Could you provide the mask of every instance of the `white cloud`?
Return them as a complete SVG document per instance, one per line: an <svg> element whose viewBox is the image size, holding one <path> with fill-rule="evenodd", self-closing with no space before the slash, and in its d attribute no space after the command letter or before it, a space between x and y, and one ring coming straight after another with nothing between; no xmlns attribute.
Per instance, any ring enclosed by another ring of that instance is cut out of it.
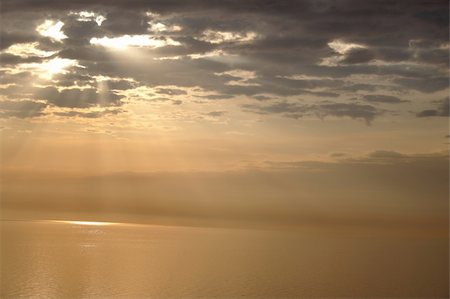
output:
<svg viewBox="0 0 450 299"><path fill-rule="evenodd" d="M334 40L327 45L337 53L343 55L354 49L360 49L367 48L363 45L352 43L347 43L340 40Z"/></svg>
<svg viewBox="0 0 450 299"><path fill-rule="evenodd" d="M346 54L355 49L367 49L367 47L363 45L354 43L348 43L338 39L332 41L328 43L328 45L334 52L338 54L339 55L334 55L329 57L323 58L319 65L330 66L337 66L344 59Z"/></svg>
<svg viewBox="0 0 450 299"><path fill-rule="evenodd" d="M14 44L9 47L3 51L1 52L23 57L25 58L33 56L42 57L48 57L58 52L54 51L46 51L36 48L40 45L39 44L38 42L34 42L30 43L22 43Z"/></svg>
<svg viewBox="0 0 450 299"><path fill-rule="evenodd" d="M147 17L156 18L160 16L159 14L149 11L147 11L146 14Z"/></svg>
<svg viewBox="0 0 450 299"><path fill-rule="evenodd" d="M95 21L99 27L100 26L103 25L102 24L106 19L107 18L102 15L91 11L82 11L78 12L70 12L69 15L74 15L78 16L77 21L86 22L91 21Z"/></svg>
<svg viewBox="0 0 450 299"><path fill-rule="evenodd" d="M244 42L251 41L255 39L256 39L257 35L255 32L247 32L243 33L239 32L231 32L219 31L207 30L202 33L202 35L199 39L203 41L206 41L215 44L227 42Z"/></svg>
<svg viewBox="0 0 450 299"><path fill-rule="evenodd" d="M160 22L155 23L151 22L148 22L149 26L150 26L149 30L155 32L177 32L182 30L182 27L177 25L170 25L168 26Z"/></svg>
<svg viewBox="0 0 450 299"><path fill-rule="evenodd" d="M60 21L45 20L45 22L40 25L36 27L36 31L43 36L51 38L52 40L60 42L67 37L61 30L64 25L64 23Z"/></svg>

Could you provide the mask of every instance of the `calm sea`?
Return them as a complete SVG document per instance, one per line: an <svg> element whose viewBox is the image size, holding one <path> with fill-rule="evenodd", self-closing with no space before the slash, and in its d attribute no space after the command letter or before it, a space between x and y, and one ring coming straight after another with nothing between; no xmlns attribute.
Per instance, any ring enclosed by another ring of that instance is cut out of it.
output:
<svg viewBox="0 0 450 299"><path fill-rule="evenodd" d="M46 221L2 221L1 226L1 298L199 298L272 298L351 297L392 298L396 297L419 298L448 298L448 240L442 239L405 237L359 236L279 231L166 226L85 223Z"/></svg>

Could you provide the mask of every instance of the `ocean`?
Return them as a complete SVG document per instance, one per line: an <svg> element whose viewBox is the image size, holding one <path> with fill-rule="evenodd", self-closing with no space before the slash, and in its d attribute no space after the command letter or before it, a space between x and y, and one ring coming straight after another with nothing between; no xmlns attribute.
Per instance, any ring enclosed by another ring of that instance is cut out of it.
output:
<svg viewBox="0 0 450 299"><path fill-rule="evenodd" d="M317 298L321 297L360 298L448 298L448 238L406 237L357 234L321 233L298 230L276 230L190 227L59 221L1 221L1 298Z"/></svg>

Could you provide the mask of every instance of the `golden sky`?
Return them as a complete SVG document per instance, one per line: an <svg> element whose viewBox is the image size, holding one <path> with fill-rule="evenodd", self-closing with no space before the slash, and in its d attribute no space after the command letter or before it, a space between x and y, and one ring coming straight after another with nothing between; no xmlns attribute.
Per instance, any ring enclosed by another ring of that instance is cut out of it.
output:
<svg viewBox="0 0 450 299"><path fill-rule="evenodd" d="M449 50L448 5L447 1L412 1L382 5L364 1L294 1L278 3L229 1L225 4L213 1L206 5L193 1L104 1L100 0L63 2L43 1L3 1L1 13L0 122L1 134L2 208L4 217L58 218L65 213L75 213L78 217L123 218L129 221L180 221L268 223L296 224L389 225L443 228L448 221L448 135L449 97L448 76Z"/></svg>

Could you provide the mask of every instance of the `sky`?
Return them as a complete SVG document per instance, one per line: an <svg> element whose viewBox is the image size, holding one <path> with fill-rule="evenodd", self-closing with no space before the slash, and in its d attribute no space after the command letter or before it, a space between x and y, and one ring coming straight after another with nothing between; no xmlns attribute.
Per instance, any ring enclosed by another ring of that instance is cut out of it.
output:
<svg viewBox="0 0 450 299"><path fill-rule="evenodd" d="M424 228L448 232L449 56L449 3L440 0L386 1L324 0L306 1L198 1L3 0L1 5L0 54L0 103L2 206L3 218L72 218L183 223L285 226L316 225L327 226Z"/></svg>

